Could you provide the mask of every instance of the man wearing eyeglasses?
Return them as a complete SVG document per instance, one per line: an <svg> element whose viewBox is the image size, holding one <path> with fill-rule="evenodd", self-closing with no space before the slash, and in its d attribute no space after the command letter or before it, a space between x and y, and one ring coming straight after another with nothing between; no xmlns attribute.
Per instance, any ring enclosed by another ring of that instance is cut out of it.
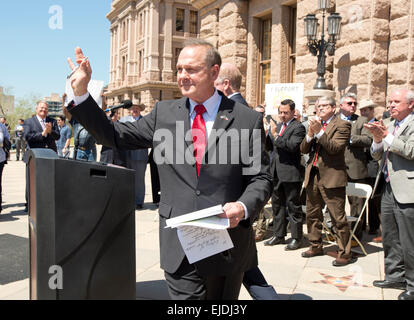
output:
<svg viewBox="0 0 414 320"><path fill-rule="evenodd" d="M350 137L351 124L342 120L339 115L335 115L336 105L335 99L328 97L320 97L317 102L319 117L310 118L308 132L301 144L300 149L303 154L309 153L309 158L305 172L304 186L306 190L306 218L310 248L301 254L303 258L310 258L324 254L321 234L323 218L322 210L326 205L333 222L334 230L337 236L338 250L336 259L332 262L333 266L343 266L357 261L351 255L350 231L345 212L345 202L347 178L344 152Z"/></svg>
<svg viewBox="0 0 414 320"><path fill-rule="evenodd" d="M351 136L345 150L345 162L347 170L348 182L361 183L367 183L366 179L368 178L368 160L366 152L370 147L372 143L372 135L363 125L369 121L366 117L356 115L357 105L357 97L354 93L348 92L340 100L340 118L351 123ZM350 205L351 216L358 217L363 207L364 199L356 197L348 197ZM361 239L363 226L366 222L361 220L355 232L356 238ZM357 245L356 241L353 245Z"/></svg>

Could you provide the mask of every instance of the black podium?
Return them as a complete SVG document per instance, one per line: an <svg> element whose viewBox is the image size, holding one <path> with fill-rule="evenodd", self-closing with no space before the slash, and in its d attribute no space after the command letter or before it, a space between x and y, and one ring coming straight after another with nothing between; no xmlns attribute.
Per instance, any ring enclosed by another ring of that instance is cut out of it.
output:
<svg viewBox="0 0 414 320"><path fill-rule="evenodd" d="M30 299L136 299L135 225L134 171L119 167L112 167L93 162L86 162L59 158L56 153L48 149L33 149L28 151L29 185L30 286Z"/></svg>

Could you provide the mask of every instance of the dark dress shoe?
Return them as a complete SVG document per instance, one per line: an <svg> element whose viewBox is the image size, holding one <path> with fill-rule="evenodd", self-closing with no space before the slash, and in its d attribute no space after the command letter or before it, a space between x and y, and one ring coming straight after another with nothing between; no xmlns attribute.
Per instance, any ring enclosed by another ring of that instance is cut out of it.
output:
<svg viewBox="0 0 414 320"><path fill-rule="evenodd" d="M388 288L404 290L406 289L406 283L404 282L398 282L385 280L381 281L382 280L375 280L377 281L373 281L373 286L383 288Z"/></svg>
<svg viewBox="0 0 414 320"><path fill-rule="evenodd" d="M304 252L302 252L301 256L305 258L309 258L317 256L320 256L324 255L323 249L318 250L314 250L310 249Z"/></svg>
<svg viewBox="0 0 414 320"><path fill-rule="evenodd" d="M348 264L356 263L357 259L356 257L352 257L350 258L335 258L337 259L333 260L332 265L337 267L349 265Z"/></svg>
<svg viewBox="0 0 414 320"><path fill-rule="evenodd" d="M273 237L266 241L264 243L265 246L271 246L279 244L285 244L286 242L285 243L285 239L286 238L282 237L273 236Z"/></svg>
<svg viewBox="0 0 414 320"><path fill-rule="evenodd" d="M405 291L401 293L398 297L398 300L414 300L414 291L405 290Z"/></svg>
<svg viewBox="0 0 414 320"><path fill-rule="evenodd" d="M293 238L285 248L285 250L289 251L290 250L296 250L300 248L302 244L302 240L301 239L297 239Z"/></svg>
<svg viewBox="0 0 414 320"><path fill-rule="evenodd" d="M372 241L375 243L382 243L382 236L378 236L380 237L373 238Z"/></svg>
<svg viewBox="0 0 414 320"><path fill-rule="evenodd" d="M264 233L262 234L256 234L255 237L255 241L258 242L263 240L265 235Z"/></svg>

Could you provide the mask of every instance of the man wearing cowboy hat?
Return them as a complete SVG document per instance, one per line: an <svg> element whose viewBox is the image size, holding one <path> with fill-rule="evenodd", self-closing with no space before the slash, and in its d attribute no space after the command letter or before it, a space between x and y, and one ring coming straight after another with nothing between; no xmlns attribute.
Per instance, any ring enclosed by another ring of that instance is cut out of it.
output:
<svg viewBox="0 0 414 320"><path fill-rule="evenodd" d="M127 167L135 170L135 201L136 209L142 209L144 201L145 195L145 173L147 165L148 159L148 149L138 149L136 150L127 150L126 153ZM121 118L119 122L132 122L138 120L142 118L141 113L145 109L145 105L141 104L133 104L129 110L130 111L130 115Z"/></svg>
<svg viewBox="0 0 414 320"><path fill-rule="evenodd" d="M368 208L368 214L369 234L376 234L378 229L380 225L380 221L379 217L380 213L381 189L373 197L369 199ZM378 122L374 115L375 108L379 106L369 99L363 99L360 103L358 108L362 116L366 117L369 123ZM369 148L366 151L367 160L368 176L365 182L373 187L375 183L375 179L379 168L379 163L373 159L370 153Z"/></svg>
<svg viewBox="0 0 414 320"><path fill-rule="evenodd" d="M359 116L355 113L358 105L357 101L357 97L354 93L348 92L340 100L340 118L351 123L351 136L345 150L345 163L347 168L348 182L361 183L365 183L365 180L368 176L367 164L368 162L365 151L370 148L372 141L372 136L368 130L363 125L368 122L367 118ZM354 197L348 197L351 210L351 216L358 217L362 209L364 201L362 198ZM355 232L356 238L361 239L362 235L362 231L363 221L360 222Z"/></svg>

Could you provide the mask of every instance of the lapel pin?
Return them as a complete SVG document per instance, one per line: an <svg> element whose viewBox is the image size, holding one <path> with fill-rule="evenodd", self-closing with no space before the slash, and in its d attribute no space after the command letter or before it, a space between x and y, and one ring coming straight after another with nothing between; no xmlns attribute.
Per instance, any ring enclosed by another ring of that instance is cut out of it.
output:
<svg viewBox="0 0 414 320"><path fill-rule="evenodd" d="M220 119L222 119L227 121L230 120L226 117L228 116L222 115L221 114Z"/></svg>

